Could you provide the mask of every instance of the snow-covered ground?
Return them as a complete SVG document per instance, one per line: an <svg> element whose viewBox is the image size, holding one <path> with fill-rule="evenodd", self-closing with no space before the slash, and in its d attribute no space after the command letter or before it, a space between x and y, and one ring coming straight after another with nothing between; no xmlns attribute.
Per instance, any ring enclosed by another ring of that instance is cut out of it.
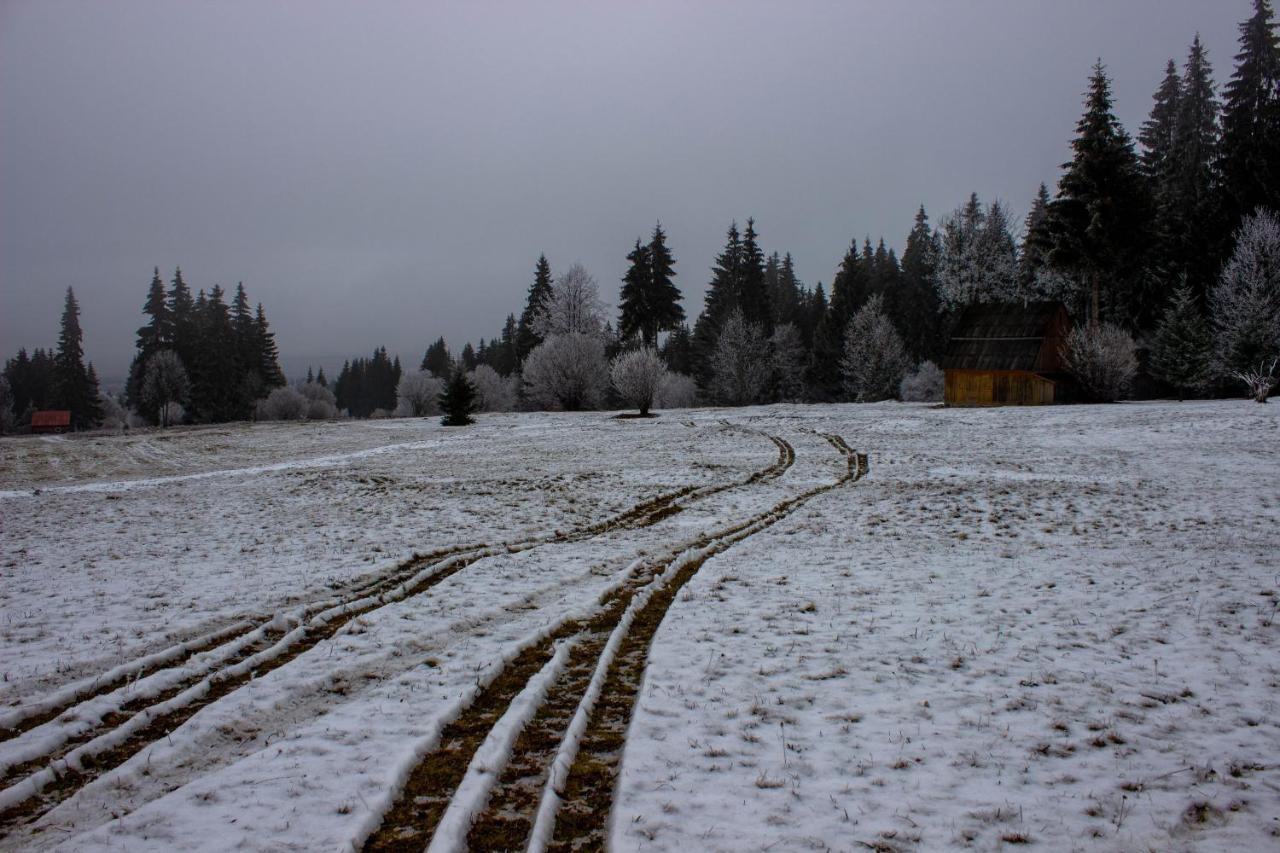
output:
<svg viewBox="0 0 1280 853"><path fill-rule="evenodd" d="M690 498L656 523L489 553L426 591L371 609L287 663L250 680L2 840L2 849L343 849L363 839L438 733L503 664L571 618L588 614L638 560L672 556L717 530L840 477L845 460L819 433L839 434L872 461L869 477L822 494L705 563L680 594L657 632L624 752L610 835L615 849L993 849L1026 841L1044 849L1259 849L1280 847L1280 625L1280 407L1234 402L975 411L912 405L792 406L668 413L653 421L615 421L602 414L488 416L469 430L446 430L429 421L243 426L114 437L0 441L0 714L20 714L60 687L204 634L336 596L417 553L457 544L514 542L589 525L682 486L725 486ZM95 726L102 713L168 677L162 670L0 744L1 768ZM770 434L794 447L795 464L778 477L742 482L779 458ZM564 653L522 693L521 703L539 703ZM501 762L506 736L495 729L481 763ZM484 801L475 764L464 797ZM503 719L526 720L525 704Z"/></svg>

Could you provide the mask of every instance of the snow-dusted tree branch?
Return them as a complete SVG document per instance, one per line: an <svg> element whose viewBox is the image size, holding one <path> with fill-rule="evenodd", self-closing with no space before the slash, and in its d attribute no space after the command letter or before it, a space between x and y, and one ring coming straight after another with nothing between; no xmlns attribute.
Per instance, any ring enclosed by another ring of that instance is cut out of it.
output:
<svg viewBox="0 0 1280 853"><path fill-rule="evenodd" d="M575 263L563 274L555 280L550 291L533 320L534 332L544 340L554 335L580 334L594 336L601 334L605 321L604 307L599 298L599 289L594 277L579 263Z"/></svg>
<svg viewBox="0 0 1280 853"><path fill-rule="evenodd" d="M598 336L579 333L569 333L550 336L527 356L523 371L524 393L530 403L543 408L574 411L599 407L609 381L603 343Z"/></svg>
<svg viewBox="0 0 1280 853"><path fill-rule="evenodd" d="M1280 354L1280 223L1270 211L1260 209L1245 220L1237 233L1234 251L1223 269L1218 286L1210 293L1211 317L1216 332L1215 369L1220 376L1239 378L1241 374L1252 374Z"/></svg>
<svg viewBox="0 0 1280 853"><path fill-rule="evenodd" d="M1090 399L1099 402L1113 402L1123 397L1137 372L1136 344L1126 331L1114 324L1102 323L1075 327L1068 335L1062 346L1062 355L1069 369Z"/></svg>
<svg viewBox="0 0 1280 853"><path fill-rule="evenodd" d="M515 407L517 392L517 379L513 377L503 377L493 368L486 364L479 364L470 375L472 383L476 390L479 411L488 412L511 412Z"/></svg>
<svg viewBox="0 0 1280 853"><path fill-rule="evenodd" d="M641 416L647 416L667 371L666 367L655 349L651 347L644 347L619 354L612 362L610 374L613 386L621 398L631 406L638 408Z"/></svg>
<svg viewBox="0 0 1280 853"><path fill-rule="evenodd" d="M767 342L759 324L747 322L741 309L735 307L723 324L712 358L712 391L718 401L732 405L747 405L761 401L766 393L771 376L771 368Z"/></svg>
<svg viewBox="0 0 1280 853"><path fill-rule="evenodd" d="M871 297L850 320L844 335L844 354L841 360L841 368L846 392L857 402L871 402L893 398L897 394L909 362L902 340L884 310L882 297L878 294Z"/></svg>
<svg viewBox="0 0 1280 853"><path fill-rule="evenodd" d="M1253 399L1259 403L1266 403L1269 395L1278 382L1274 372L1280 359L1273 358L1268 366L1265 361L1259 364L1256 369L1245 371L1237 371L1232 375L1246 384Z"/></svg>
<svg viewBox="0 0 1280 853"><path fill-rule="evenodd" d="M180 357L173 350L159 350L147 360L140 396L143 404L149 412L155 413L156 420L162 428L171 425L170 417L174 412L170 404L184 405L188 400L191 388L187 372Z"/></svg>
<svg viewBox="0 0 1280 853"><path fill-rule="evenodd" d="M444 387L444 381L427 371L416 371L404 375L396 387L397 400L396 415L408 417L425 417L439 412L438 398Z"/></svg>
<svg viewBox="0 0 1280 853"><path fill-rule="evenodd" d="M978 302L1009 301L1024 298L1019 288L1019 272L1016 245L1012 236L1007 215L999 202L993 203L984 211L976 196L941 222L937 277L939 295L947 307L958 307Z"/></svg>

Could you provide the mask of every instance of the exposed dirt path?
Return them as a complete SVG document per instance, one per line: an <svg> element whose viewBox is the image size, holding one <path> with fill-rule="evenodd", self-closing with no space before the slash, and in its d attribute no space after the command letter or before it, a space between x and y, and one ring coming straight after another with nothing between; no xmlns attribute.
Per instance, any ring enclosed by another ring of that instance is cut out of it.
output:
<svg viewBox="0 0 1280 853"><path fill-rule="evenodd" d="M556 764L574 765L569 781L586 790L585 779L594 793L586 807L603 811L606 819L612 796L613 778L573 761L572 751L585 726L584 756L595 756L611 731L609 743L619 753L635 694L626 692L631 679L638 685L653 634L677 593L707 559L784 518L800 504L861 475L856 454L835 436L827 439L847 460L846 472L836 481L807 491L740 522L672 549L666 558L638 566L624 585L605 596L591 619L564 621L544 640L527 649L507 665L466 710L442 731L438 744L411 773L400 796L362 848L369 851L420 850L431 840L482 743L531 678L550 660L558 643L570 643L567 661L535 713L517 736L509 759L492 780L485 807L470 818L466 840L436 838L433 847L493 850L523 850L534 835L540 809L554 818L548 787ZM592 713L599 696L599 712Z"/></svg>
<svg viewBox="0 0 1280 853"><path fill-rule="evenodd" d="M600 522L496 545L460 546L413 558L386 575L352 588L345 601L323 601L307 607L298 623L279 626L276 619L228 636L223 632L206 644L180 651L177 664L190 662L201 655L222 656L211 673L207 667L189 675L179 672L158 691L126 699L128 686L150 675L164 675L176 666L168 657L158 661L144 660L131 669L95 688L91 686L57 708L22 718L6 733L9 740L63 716L73 721L94 700L119 690L121 702L70 735L44 738L34 752L0 769L0 820L0 838L16 826L36 819L98 777L120 765L154 741L164 738L201 710L253 680L279 668L334 635L352 620L395 602L421 595L455 574L489 556L523 551L546 545L578 542L619 530L637 529L655 524L693 502L735 488L775 479L785 473L796 460L792 446L780 438L768 436L778 449L777 460L741 479L704 486L688 486L653 497Z"/></svg>

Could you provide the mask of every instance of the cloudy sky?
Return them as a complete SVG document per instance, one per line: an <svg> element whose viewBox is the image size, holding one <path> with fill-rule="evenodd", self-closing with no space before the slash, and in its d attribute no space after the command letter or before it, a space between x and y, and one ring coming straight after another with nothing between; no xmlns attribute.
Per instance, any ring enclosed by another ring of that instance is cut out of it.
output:
<svg viewBox="0 0 1280 853"><path fill-rule="evenodd" d="M1067 152L1090 67L1101 56L1114 79L1118 115L1135 135L1170 56L1182 63L1193 34L1201 32L1220 83L1230 76L1239 22L1250 15L1249 0L935 0L931 2L265 2L0 0L0 356L55 343L64 290L71 284L81 301L87 353L105 379L125 374L153 265L168 279L178 264L193 287L244 282L252 299L264 302L290 375L385 346L415 365L429 340L443 334L454 347L497 332L506 313L519 312L537 255L544 251L557 271L580 260L597 276L606 302L614 303L630 244L660 219L668 233L690 317L699 311L711 264L731 220L755 216L766 250L791 251L806 283L828 282L851 238L884 236L899 251L919 203L937 220L972 192L1007 201L1021 218L1041 180L1052 185Z"/></svg>

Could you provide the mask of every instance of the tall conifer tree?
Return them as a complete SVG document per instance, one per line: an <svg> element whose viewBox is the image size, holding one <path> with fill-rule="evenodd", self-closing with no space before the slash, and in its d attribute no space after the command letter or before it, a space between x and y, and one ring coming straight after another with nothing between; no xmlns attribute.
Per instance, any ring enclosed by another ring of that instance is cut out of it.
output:
<svg viewBox="0 0 1280 853"><path fill-rule="evenodd" d="M55 405L70 411L72 428L77 430L95 427L101 422L102 415L96 374L84 363L83 334L79 320L80 310L72 288L68 286L61 321L58 348L54 361Z"/></svg>
<svg viewBox="0 0 1280 853"><path fill-rule="evenodd" d="M1245 216L1261 206L1280 210L1280 44L1270 0L1254 0L1254 14L1240 26L1240 47L1233 76L1225 88L1222 114L1219 168L1222 181L1222 209L1220 260L1224 260L1230 249L1230 238Z"/></svg>
<svg viewBox="0 0 1280 853"><path fill-rule="evenodd" d="M551 268L544 254L539 257L535 267L535 278L529 289L525 307L520 318L514 339L515 350L514 355L516 364L522 363L524 359L532 349L542 342L541 338L534 329L534 320L551 291L553 282Z"/></svg>

